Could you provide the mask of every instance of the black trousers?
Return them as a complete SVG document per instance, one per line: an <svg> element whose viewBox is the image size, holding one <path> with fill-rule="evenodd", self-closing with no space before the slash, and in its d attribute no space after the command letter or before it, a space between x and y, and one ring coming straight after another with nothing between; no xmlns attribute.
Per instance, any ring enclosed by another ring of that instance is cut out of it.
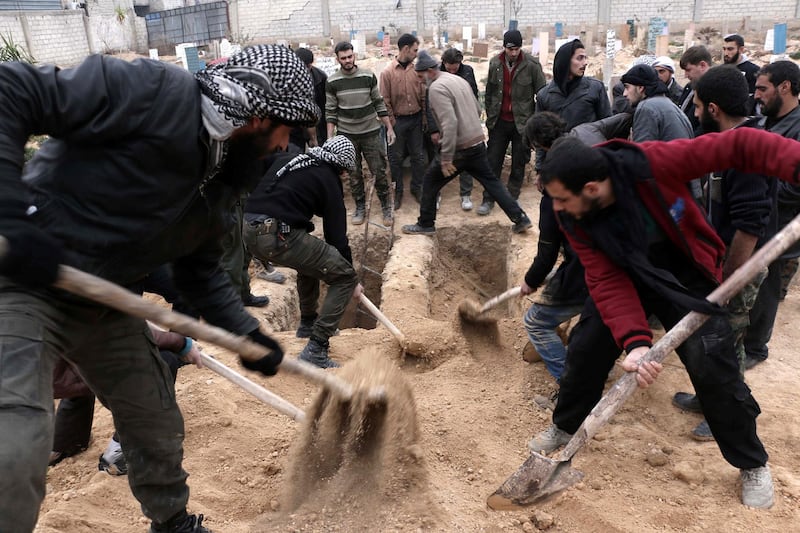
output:
<svg viewBox="0 0 800 533"><path fill-rule="evenodd" d="M777 259L770 264L767 276L759 288L759 292L755 302L750 312L750 324L747 328L744 337L744 345L746 355L756 359L765 360L768 356L768 346L773 330L781 295L782 279L782 273L787 259Z"/></svg>
<svg viewBox="0 0 800 533"><path fill-rule="evenodd" d="M725 459L736 468L753 468L765 465L768 457L756 431L756 418L761 410L740 375L731 327L725 316L713 316L676 350L689 375L713 435ZM553 415L553 420L557 427L569 433L574 433L601 397L607 375L621 352L609 329L602 320L593 300L589 298L569 339L565 369L561 378L558 402ZM646 314L655 314L666 328L672 328L688 311L640 286L638 293ZM714 287L706 280L694 279L693 294L708 294Z"/></svg>

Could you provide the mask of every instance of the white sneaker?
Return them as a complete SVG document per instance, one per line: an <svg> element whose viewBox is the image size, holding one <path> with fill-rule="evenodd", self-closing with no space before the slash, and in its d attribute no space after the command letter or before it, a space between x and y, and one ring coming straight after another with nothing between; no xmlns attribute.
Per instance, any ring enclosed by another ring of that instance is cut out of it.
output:
<svg viewBox="0 0 800 533"><path fill-rule="evenodd" d="M774 487L769 467L766 465L762 467L740 470L740 478L742 482L742 503L749 507L764 509L770 509L774 504Z"/></svg>
<svg viewBox="0 0 800 533"><path fill-rule="evenodd" d="M467 211L469 211L473 209L473 204L471 200L470 196L462 196L461 199L461 206L462 210Z"/></svg>

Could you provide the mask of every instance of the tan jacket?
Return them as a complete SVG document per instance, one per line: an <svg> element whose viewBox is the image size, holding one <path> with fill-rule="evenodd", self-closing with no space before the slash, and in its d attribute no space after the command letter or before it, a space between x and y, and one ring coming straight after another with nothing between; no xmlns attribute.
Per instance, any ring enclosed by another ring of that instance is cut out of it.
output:
<svg viewBox="0 0 800 533"><path fill-rule="evenodd" d="M481 108L468 82L461 77L444 72L440 72L436 80L432 82L429 88L429 99L432 112L439 127L441 138L440 151L441 162L452 162L455 152L464 149L471 147L485 140L480 119Z"/></svg>

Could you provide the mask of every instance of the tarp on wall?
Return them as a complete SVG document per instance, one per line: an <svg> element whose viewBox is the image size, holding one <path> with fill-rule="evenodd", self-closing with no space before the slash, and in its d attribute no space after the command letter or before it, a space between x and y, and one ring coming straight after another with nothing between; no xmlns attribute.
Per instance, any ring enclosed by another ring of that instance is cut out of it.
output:
<svg viewBox="0 0 800 533"><path fill-rule="evenodd" d="M168 48L177 44L186 43L206 44L226 37L229 33L227 2L216 2L146 14L145 18L148 35L148 43L150 48Z"/></svg>

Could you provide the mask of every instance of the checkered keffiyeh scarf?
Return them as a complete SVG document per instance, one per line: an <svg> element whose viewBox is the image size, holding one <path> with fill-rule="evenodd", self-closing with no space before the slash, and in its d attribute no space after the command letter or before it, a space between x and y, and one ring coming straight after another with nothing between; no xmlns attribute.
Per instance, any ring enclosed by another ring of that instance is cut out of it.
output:
<svg viewBox="0 0 800 533"><path fill-rule="evenodd" d="M311 147L306 154L301 154L292 159L277 172L276 176L280 178L286 173L313 166L318 166L320 161L326 162L340 169L351 171L355 168L356 160L356 152L353 144L346 136L338 135L329 139L320 147Z"/></svg>
<svg viewBox="0 0 800 533"><path fill-rule="evenodd" d="M352 142L346 136L338 135L328 139L321 147L311 147L307 153L298 155L292 159L277 171L269 185L266 192L271 192L285 175L294 171L321 165L320 162L325 162L337 168L352 172L356 165L356 151Z"/></svg>
<svg viewBox="0 0 800 533"><path fill-rule="evenodd" d="M204 124L214 140L226 140L236 128L243 126L253 117L274 119L289 126L314 126L318 120L320 112L314 101L313 83L307 68L293 51L286 47L274 45L262 45L247 48L226 61L197 72L195 76L200 85L203 94L202 111Z"/></svg>

